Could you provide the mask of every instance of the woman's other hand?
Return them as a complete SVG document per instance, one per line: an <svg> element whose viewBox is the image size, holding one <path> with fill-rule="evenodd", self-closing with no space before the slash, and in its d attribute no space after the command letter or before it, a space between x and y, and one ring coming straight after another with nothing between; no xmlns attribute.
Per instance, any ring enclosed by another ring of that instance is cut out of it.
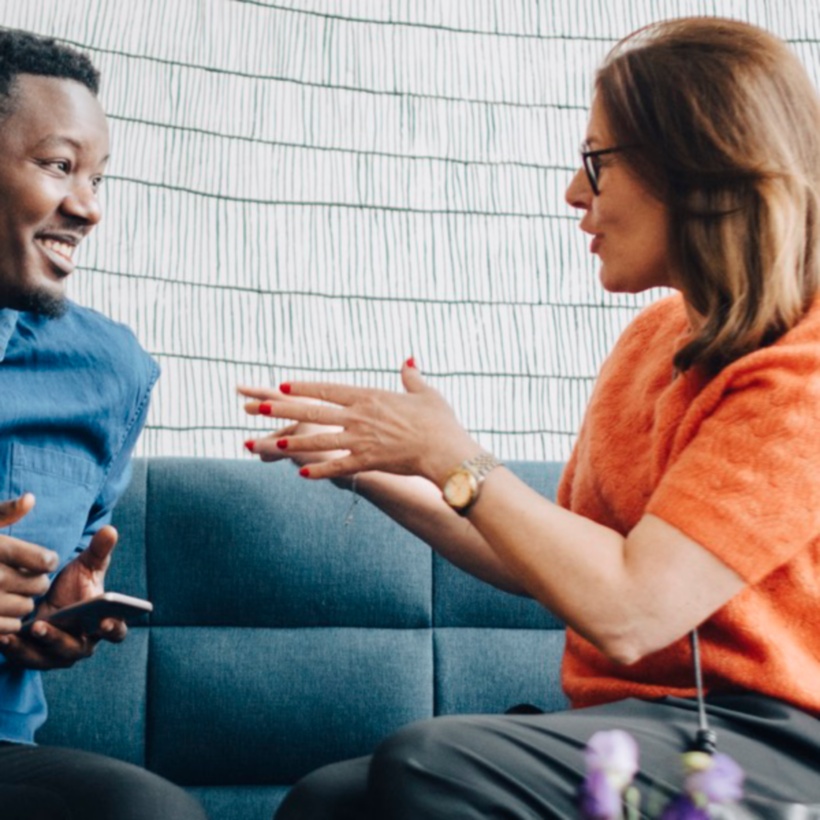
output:
<svg viewBox="0 0 820 820"><path fill-rule="evenodd" d="M288 457L304 466L301 475L312 478L336 478L373 470L403 475L421 475L440 485L453 467L482 450L458 421L452 409L439 392L427 385L411 359L402 366L401 376L405 393L330 383L291 382L280 386L279 390L242 390L242 394L257 400L246 405L246 411L295 422L254 444L253 451L267 460Z"/></svg>
<svg viewBox="0 0 820 820"><path fill-rule="evenodd" d="M342 429L308 422L295 422L274 431L258 439L251 439L245 442L245 448L265 462L273 462L285 459L291 460L299 466L316 463L342 457L347 454L343 451L313 452L292 452L277 446L279 440L293 436L304 436L338 432ZM250 400L244 404L244 411L250 416L270 415L265 412L260 412L260 406L276 401L286 402L290 399L275 388L258 388L239 386L236 392Z"/></svg>

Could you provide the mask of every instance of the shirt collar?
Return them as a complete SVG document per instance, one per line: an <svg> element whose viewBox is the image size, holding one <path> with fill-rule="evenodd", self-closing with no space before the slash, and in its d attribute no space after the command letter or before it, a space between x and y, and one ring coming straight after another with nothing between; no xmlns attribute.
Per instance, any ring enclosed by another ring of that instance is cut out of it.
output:
<svg viewBox="0 0 820 820"><path fill-rule="evenodd" d="M0 309L0 363L4 360L8 344L11 337L16 328L19 315L18 311L11 309Z"/></svg>

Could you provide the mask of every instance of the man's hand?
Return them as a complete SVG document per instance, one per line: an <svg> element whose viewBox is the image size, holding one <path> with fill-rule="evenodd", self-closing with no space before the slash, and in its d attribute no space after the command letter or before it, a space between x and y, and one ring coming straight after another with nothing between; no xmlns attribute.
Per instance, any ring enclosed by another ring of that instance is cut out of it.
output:
<svg viewBox="0 0 820 820"><path fill-rule="evenodd" d="M20 629L21 619L33 611L35 598L44 595L49 589L48 573L55 571L59 562L58 556L51 550L5 535L0 535L0 635L16 632ZM35 498L30 492L17 499L0 502L0 527L10 526L25 517L34 508Z"/></svg>
<svg viewBox="0 0 820 820"><path fill-rule="evenodd" d="M114 527L104 526L93 536L88 547L59 573L37 611L37 617L28 636L11 635L0 638L0 649L10 663L28 668L43 669L69 667L77 661L90 656L101 638L115 643L122 641L127 633L126 623L115 619L105 619L95 633L74 635L62 631L42 619L64 607L96 596L104 592L104 580L118 536Z"/></svg>

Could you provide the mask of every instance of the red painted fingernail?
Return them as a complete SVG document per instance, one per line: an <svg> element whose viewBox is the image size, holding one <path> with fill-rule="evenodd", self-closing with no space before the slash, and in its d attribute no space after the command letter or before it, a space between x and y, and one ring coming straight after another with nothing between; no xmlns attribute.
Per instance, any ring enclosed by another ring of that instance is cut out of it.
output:
<svg viewBox="0 0 820 820"><path fill-rule="evenodd" d="M244 444L245 448L252 453L254 452L255 441L253 440L247 440Z"/></svg>
<svg viewBox="0 0 820 820"><path fill-rule="evenodd" d="M280 392L284 393L285 394L290 394L291 392L291 385L287 383L282 383L279 388Z"/></svg>
<svg viewBox="0 0 820 820"><path fill-rule="evenodd" d="M302 477L306 478L310 477L310 470L306 467L302 467L299 471L299 475Z"/></svg>
<svg viewBox="0 0 820 820"><path fill-rule="evenodd" d="M276 444L278 448L283 450L288 448L288 441L285 439L279 439L281 440L277 440Z"/></svg>
<svg viewBox="0 0 820 820"><path fill-rule="evenodd" d="M406 360L406 366L416 369L416 365L414 357L411 357Z"/></svg>
<svg viewBox="0 0 820 820"><path fill-rule="evenodd" d="M265 402L259 405L259 414L269 416L271 413L272 408L270 403Z"/></svg>

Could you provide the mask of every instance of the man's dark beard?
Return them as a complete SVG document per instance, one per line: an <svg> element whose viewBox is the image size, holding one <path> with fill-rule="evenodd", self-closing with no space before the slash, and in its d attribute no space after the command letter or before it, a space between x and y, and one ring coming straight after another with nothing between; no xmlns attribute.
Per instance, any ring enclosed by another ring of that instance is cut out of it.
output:
<svg viewBox="0 0 820 820"><path fill-rule="evenodd" d="M15 307L18 311L31 312L49 318L58 318L64 315L68 308L67 300L62 296L56 296L44 291L33 291L22 295L20 301Z"/></svg>

